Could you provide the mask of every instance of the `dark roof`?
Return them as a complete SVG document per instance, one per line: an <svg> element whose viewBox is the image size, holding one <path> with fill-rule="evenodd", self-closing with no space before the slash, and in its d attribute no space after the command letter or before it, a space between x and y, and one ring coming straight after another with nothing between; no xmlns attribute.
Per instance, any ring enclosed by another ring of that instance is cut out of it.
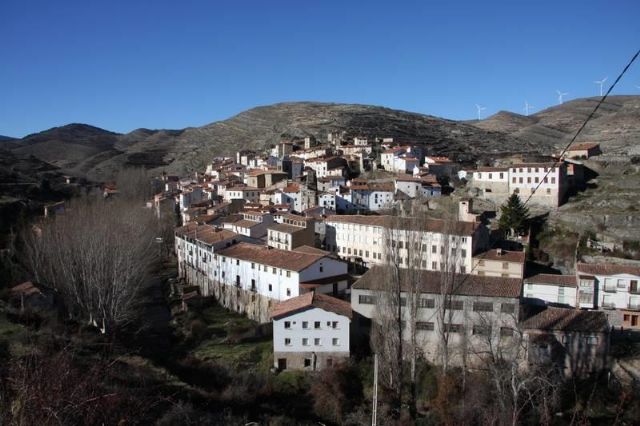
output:
<svg viewBox="0 0 640 426"><path fill-rule="evenodd" d="M451 293L462 296L474 296L516 298L521 297L522 287L522 280L517 278L496 277L464 274L455 274L453 287L455 290ZM411 279L419 279L421 283L421 292L425 293L440 294L441 282L444 274L438 271L400 269L402 285L407 285L408 279L403 279L402 275L410 273L416 274L416 278ZM385 282L387 274L386 266L380 265L375 265L364 274L351 288L356 289L379 290L385 289Z"/></svg>
<svg viewBox="0 0 640 426"><path fill-rule="evenodd" d="M525 251L509 251L501 249L492 249L478 254L473 257L479 260L488 260L510 262L520 263L524 263L525 259Z"/></svg>
<svg viewBox="0 0 640 426"><path fill-rule="evenodd" d="M325 222L334 222L349 223L403 229L414 229L429 232L448 233L454 235L473 235L479 224L474 222L452 221L446 221L441 219L429 218L417 218L397 217L385 215L378 216L368 215L333 215L326 218Z"/></svg>
<svg viewBox="0 0 640 426"><path fill-rule="evenodd" d="M603 311L588 311L569 308L547 307L546 309L521 322L521 327L526 330L566 331L583 332L606 332L609 327L606 315Z"/></svg>
<svg viewBox="0 0 640 426"><path fill-rule="evenodd" d="M279 303L272 309L272 318L277 319L305 310L313 308L317 308L352 318L352 312L350 303L330 296L318 293L312 291Z"/></svg>
<svg viewBox="0 0 640 426"><path fill-rule="evenodd" d="M268 230L271 230L279 232L288 233L293 233L306 230L306 228L298 226L287 224L275 224L268 227Z"/></svg>
<svg viewBox="0 0 640 426"><path fill-rule="evenodd" d="M607 263L601 263L597 264L593 263L578 263L577 268L578 272L593 275L606 275L627 274L640 276L640 267L636 266Z"/></svg>
<svg viewBox="0 0 640 426"><path fill-rule="evenodd" d="M543 274L537 274L532 276L525 279L525 283L529 283L543 285L554 285L566 287L576 287L576 276L574 275Z"/></svg>
<svg viewBox="0 0 640 426"><path fill-rule="evenodd" d="M246 243L240 243L218 252L219 255L264 264L270 266L293 271L300 271L308 267L317 261L327 257L323 255L300 252L295 250L291 251L283 250Z"/></svg>

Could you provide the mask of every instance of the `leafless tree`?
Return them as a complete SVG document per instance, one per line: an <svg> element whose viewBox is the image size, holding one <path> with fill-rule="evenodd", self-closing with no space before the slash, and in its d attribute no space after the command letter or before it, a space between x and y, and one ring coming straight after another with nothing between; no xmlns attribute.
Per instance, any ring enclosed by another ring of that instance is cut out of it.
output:
<svg viewBox="0 0 640 426"><path fill-rule="evenodd" d="M148 279L159 258L159 246L156 239L159 232L159 225L152 212L136 203L131 203L122 198L105 200L97 197L76 200L71 202L65 214L40 222L27 231L24 236L25 248L24 259L36 281L56 289L64 300L70 315L80 315L105 332L134 318L141 293L141 289Z"/></svg>
<svg viewBox="0 0 640 426"><path fill-rule="evenodd" d="M138 203L142 203L148 199L153 195L153 189L152 180L147 171L141 167L127 167L118 172L116 179L116 187L118 191L118 196Z"/></svg>

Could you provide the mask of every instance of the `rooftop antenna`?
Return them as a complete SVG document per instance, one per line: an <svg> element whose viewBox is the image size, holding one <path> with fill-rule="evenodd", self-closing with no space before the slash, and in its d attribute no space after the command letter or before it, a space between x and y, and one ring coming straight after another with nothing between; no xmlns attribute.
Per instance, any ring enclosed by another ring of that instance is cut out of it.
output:
<svg viewBox="0 0 640 426"><path fill-rule="evenodd" d="M534 106L528 103L529 102L525 100L525 105L523 109L525 111L525 115L528 116L529 114L529 110L534 108Z"/></svg>
<svg viewBox="0 0 640 426"><path fill-rule="evenodd" d="M487 108L478 104L475 104L475 105L477 109L478 120L481 120L481 112L485 110Z"/></svg>
<svg viewBox="0 0 640 426"><path fill-rule="evenodd" d="M600 87L600 95L602 98L603 94L603 86L606 81L608 77L606 77L601 80L597 81L594 81L594 83L599 85Z"/></svg>
<svg viewBox="0 0 640 426"><path fill-rule="evenodd" d="M563 97L569 94L568 92L561 92L560 90L556 90L556 92L558 95L558 103L561 104L563 103Z"/></svg>

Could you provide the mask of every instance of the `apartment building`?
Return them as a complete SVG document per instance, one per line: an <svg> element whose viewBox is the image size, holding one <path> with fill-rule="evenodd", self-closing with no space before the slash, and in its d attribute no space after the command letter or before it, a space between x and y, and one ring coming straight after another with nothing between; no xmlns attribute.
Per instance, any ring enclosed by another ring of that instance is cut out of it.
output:
<svg viewBox="0 0 640 426"><path fill-rule="evenodd" d="M312 290L321 293L338 295L346 290L348 286L347 263L332 257L329 253L316 249L303 247L289 251L281 250L266 246L244 243L239 243L213 253L211 263L205 272L206 276L200 291L205 295L214 295L223 306L243 314L256 321L269 322L272 303L298 296Z"/></svg>
<svg viewBox="0 0 640 426"><path fill-rule="evenodd" d="M340 215L328 216L325 222L326 228L325 247L343 258L368 266L389 262L387 258L391 252L396 253L402 267L416 267L427 270L442 270L454 264L458 271L464 273L472 270L472 255L487 246L489 240L487 228L483 224L468 222L448 222L437 219L400 218L388 216Z"/></svg>
<svg viewBox="0 0 640 426"><path fill-rule="evenodd" d="M497 348L506 351L514 348L518 321L522 281L518 279L460 274L454 277L453 289L445 298L441 291L441 284L445 278L443 273L435 271L421 271L420 279L420 294L416 295L419 307L415 321L416 337L423 356L430 362L439 363L442 350L440 336L443 331L448 333L449 343L450 361L452 365L461 365L463 352L469 355L468 365L472 365L484 354L488 351ZM378 303L388 289L385 277L388 276L384 266L377 265L371 268L351 287L351 303L353 311L374 321L379 319ZM413 322L409 315L409 309L403 309L405 325L405 339L409 339ZM409 296L404 286L400 304L405 304ZM409 280L401 278L408 270L400 270L400 282L404 285ZM442 324L437 318L446 318Z"/></svg>
<svg viewBox="0 0 640 426"><path fill-rule="evenodd" d="M613 326L640 329L640 289L639 285L640 279L640 267L627 265L608 263L591 264L585 263L578 263L576 267L580 285L579 290L580 307L584 307L605 310L609 323Z"/></svg>
<svg viewBox="0 0 640 426"><path fill-rule="evenodd" d="M497 276L522 279L524 277L525 261L525 251L509 251L499 248L485 251L474 255L472 271L473 274L489 276Z"/></svg>
<svg viewBox="0 0 640 426"><path fill-rule="evenodd" d="M239 199L244 200L251 203L258 203L260 199L260 189L252 187L236 186L232 186L224 188L224 195L223 197L224 201L231 201L235 199Z"/></svg>
<svg viewBox="0 0 640 426"><path fill-rule="evenodd" d="M273 225L268 228L267 241L268 246L283 250L292 250L302 246L314 246L315 238L315 219L290 214L286 214L281 216L279 223Z"/></svg>
<svg viewBox="0 0 640 426"><path fill-rule="evenodd" d="M327 295L312 291L279 303L272 310L273 330L274 367L280 370L310 370L314 371L333 367L349 358L350 354L350 327L352 312L350 303Z"/></svg>
<svg viewBox="0 0 640 426"><path fill-rule="evenodd" d="M558 164L554 163L526 163L514 164L507 167L486 167L480 168L467 175L471 177L471 188L477 192L480 197L490 200L501 205L514 191L523 199L531 198L529 203L546 207L557 207L563 203L568 190L567 165L563 162Z"/></svg>
<svg viewBox="0 0 640 426"><path fill-rule="evenodd" d="M245 211L240 212L241 220L225 222L223 226L224 228L232 231L238 234L257 239L257 238L261 238L267 235L267 229L274 223L273 216L269 213L254 211Z"/></svg>
<svg viewBox="0 0 640 426"><path fill-rule="evenodd" d="M351 196L352 203L360 210L376 211L391 208L395 200L395 185L391 182L365 182L363 183L355 183L350 186Z"/></svg>

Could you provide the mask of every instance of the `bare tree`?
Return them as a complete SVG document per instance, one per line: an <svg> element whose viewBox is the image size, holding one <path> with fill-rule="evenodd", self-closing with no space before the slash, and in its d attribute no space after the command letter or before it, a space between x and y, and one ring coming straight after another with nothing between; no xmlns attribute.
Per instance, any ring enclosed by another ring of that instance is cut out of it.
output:
<svg viewBox="0 0 640 426"><path fill-rule="evenodd" d="M158 223L151 211L126 200L103 200L98 197L76 200L71 203L65 213L39 223L25 233L25 261L36 280L57 290L64 300L70 315L80 315L99 327L103 333L134 318L141 293L141 289L148 279L159 258L159 246L156 241L159 231Z"/></svg>

